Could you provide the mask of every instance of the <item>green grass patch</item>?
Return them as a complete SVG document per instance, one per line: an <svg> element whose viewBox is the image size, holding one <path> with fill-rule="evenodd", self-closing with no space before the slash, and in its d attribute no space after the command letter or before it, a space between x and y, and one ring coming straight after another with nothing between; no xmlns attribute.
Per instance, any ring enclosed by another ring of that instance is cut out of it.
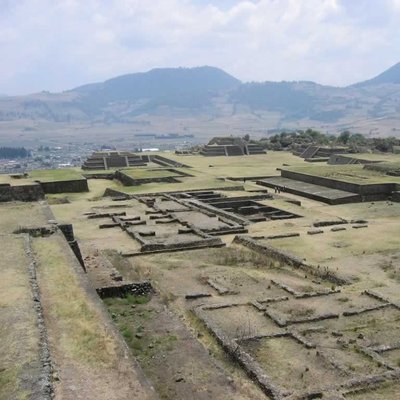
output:
<svg viewBox="0 0 400 400"><path fill-rule="evenodd" d="M151 297L146 295L139 295L127 294L126 296L120 298L118 297L110 298L106 298L102 301L108 306L129 305L146 304L150 301Z"/></svg>
<svg viewBox="0 0 400 400"><path fill-rule="evenodd" d="M29 177L33 180L37 180L41 182L63 181L83 179L83 177L80 172L76 169L55 169L53 170L34 170L29 172Z"/></svg>
<svg viewBox="0 0 400 400"><path fill-rule="evenodd" d="M14 366L9 368L0 368L0 399L7 399L24 400L28 399L30 396L30 392L19 387L19 376L21 372L21 366Z"/></svg>

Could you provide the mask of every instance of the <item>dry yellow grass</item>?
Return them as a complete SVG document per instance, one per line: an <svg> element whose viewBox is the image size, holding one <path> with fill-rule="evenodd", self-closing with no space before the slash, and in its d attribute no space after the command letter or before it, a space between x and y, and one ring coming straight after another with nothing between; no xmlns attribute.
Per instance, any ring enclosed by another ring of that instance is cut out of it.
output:
<svg viewBox="0 0 400 400"><path fill-rule="evenodd" d="M8 235L0 237L2 245L0 249L0 336L1 340L0 351L0 399L26 399L30 396L29 384L23 389L21 378L25 369L37 367L38 349L38 333L27 269L29 261L25 255L22 238ZM37 378L32 371L33 380Z"/></svg>
<svg viewBox="0 0 400 400"><path fill-rule="evenodd" d="M92 306L79 282L77 277L71 266L71 264L55 236L48 238L39 238L34 240L33 247L38 259L38 277L43 296L43 302L48 305L48 317L53 321L53 329L58 332L59 347L65 355L78 361L90 364L104 364L111 365L115 357L115 344L106 329L97 310Z"/></svg>
<svg viewBox="0 0 400 400"><path fill-rule="evenodd" d="M47 219L42 212L41 207L39 203L3 203L0 208L0 233L12 233L21 226L39 226L43 225L47 223Z"/></svg>

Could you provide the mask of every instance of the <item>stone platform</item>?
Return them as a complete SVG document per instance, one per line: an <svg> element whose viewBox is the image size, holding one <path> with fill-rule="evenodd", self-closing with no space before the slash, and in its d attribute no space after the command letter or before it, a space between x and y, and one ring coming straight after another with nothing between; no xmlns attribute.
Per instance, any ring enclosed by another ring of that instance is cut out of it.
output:
<svg viewBox="0 0 400 400"><path fill-rule="evenodd" d="M352 203L361 201L361 196L357 194L342 190L330 188L314 184L277 176L264 179L257 181L259 185L273 188L277 187L282 191L305 197L333 205L340 204Z"/></svg>

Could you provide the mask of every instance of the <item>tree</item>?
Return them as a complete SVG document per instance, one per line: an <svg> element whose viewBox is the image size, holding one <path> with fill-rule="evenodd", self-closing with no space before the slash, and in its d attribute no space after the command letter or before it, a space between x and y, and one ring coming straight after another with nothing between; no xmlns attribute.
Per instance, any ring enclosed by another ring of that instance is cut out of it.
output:
<svg viewBox="0 0 400 400"><path fill-rule="evenodd" d="M338 141L339 142L343 144L347 144L350 138L351 134L348 130L341 132L339 136Z"/></svg>

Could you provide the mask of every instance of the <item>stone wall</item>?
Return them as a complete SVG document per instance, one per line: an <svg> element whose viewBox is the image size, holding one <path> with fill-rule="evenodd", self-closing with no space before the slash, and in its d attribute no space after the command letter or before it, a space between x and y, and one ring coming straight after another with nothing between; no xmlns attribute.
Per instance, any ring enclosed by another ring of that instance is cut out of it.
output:
<svg viewBox="0 0 400 400"><path fill-rule="evenodd" d="M17 201L23 201L27 202L40 200L44 198L44 193L42 187L38 184L34 184L30 185L21 185L17 186L5 185L0 186L0 202Z"/></svg>
<svg viewBox="0 0 400 400"><path fill-rule="evenodd" d="M89 191L87 180L83 178L84 179L79 179L66 181L44 182L39 182L45 194L46 193L62 193L85 192Z"/></svg>
<svg viewBox="0 0 400 400"><path fill-rule="evenodd" d="M105 173L88 174L81 174L87 179L102 179L113 180L115 177L115 173L113 172L109 173Z"/></svg>
<svg viewBox="0 0 400 400"><path fill-rule="evenodd" d="M192 167L181 163L177 161L175 161L159 155L152 155L148 157L151 161L160 165L164 166L181 167L190 168Z"/></svg>
<svg viewBox="0 0 400 400"><path fill-rule="evenodd" d="M151 252L155 252L169 250L178 250L176 249L182 250L207 247L222 247L226 245L218 238L212 238L195 240L190 242L179 242L171 244L157 243L147 243L141 246L141 252L147 253Z"/></svg>
<svg viewBox="0 0 400 400"><path fill-rule="evenodd" d="M245 236L238 235L234 237L234 242L244 245L249 248L256 251L256 252L264 254L274 259L293 266L296 267L303 267L304 265L303 260L290 253L272 246L265 244L262 245L258 243L253 239Z"/></svg>
<svg viewBox="0 0 400 400"><path fill-rule="evenodd" d="M126 174L121 171L116 171L115 176L124 186L135 186L148 183L158 182L175 183L179 183L179 182L176 178L171 176L169 177L163 177L140 179L136 179ZM179 174L177 173L177 175L181 175Z"/></svg>
<svg viewBox="0 0 400 400"><path fill-rule="evenodd" d="M129 283L124 283L120 285L97 288L96 290L98 294L102 299L106 298L115 297L123 297L129 294L140 296L146 295L154 292L153 288L150 282L146 281L141 282Z"/></svg>
<svg viewBox="0 0 400 400"><path fill-rule="evenodd" d="M255 240L248 236L236 235L233 243L239 243L261 254L264 254L271 258L296 268L300 268L322 279L324 279L337 285L344 285L349 283L347 281L337 276L327 268L320 269L303 261L303 260L289 252L272 246L267 244L260 244Z"/></svg>
<svg viewBox="0 0 400 400"><path fill-rule="evenodd" d="M398 191L397 191L393 193L392 196L392 201L396 202L400 202L400 192Z"/></svg>
<svg viewBox="0 0 400 400"><path fill-rule="evenodd" d="M75 240L73 228L72 224L58 224L58 228L60 229L64 236L79 262L85 272L86 272L86 268L84 262L78 242Z"/></svg>

